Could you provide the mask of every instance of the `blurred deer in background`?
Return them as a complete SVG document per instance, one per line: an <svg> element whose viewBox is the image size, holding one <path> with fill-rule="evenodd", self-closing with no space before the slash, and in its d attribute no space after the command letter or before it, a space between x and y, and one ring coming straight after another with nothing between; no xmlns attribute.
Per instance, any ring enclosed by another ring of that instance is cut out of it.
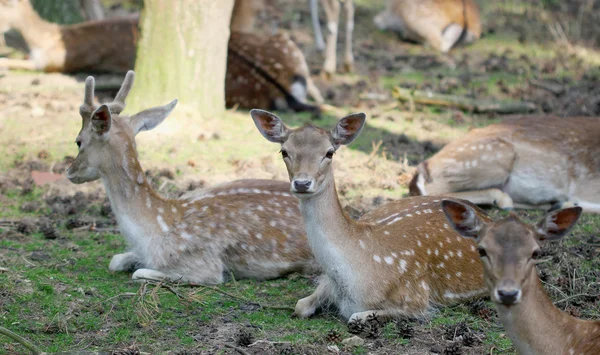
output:
<svg viewBox="0 0 600 355"><path fill-rule="evenodd" d="M362 322L374 314L381 319L400 316L420 316L433 305L446 305L479 297L485 292L481 266L474 242L462 238L449 226L441 209L441 201L435 197L408 198L386 204L366 214L356 221L350 218L341 207L336 191L332 163L333 156L339 147L350 143L358 136L365 122L365 114L354 114L341 119L330 132L310 125L296 129L288 129L277 116L262 110L252 110L251 115L260 133L268 140L281 145L281 153L288 170L292 194L299 198L309 243L317 261L324 273L315 292L309 297L299 300L296 306L296 315L309 318L319 308L334 305L349 322ZM482 212L478 212L483 220L490 220Z"/></svg>
<svg viewBox="0 0 600 355"><path fill-rule="evenodd" d="M0 58L0 67L7 67L13 69L40 70L48 72L62 72L69 73L81 71L94 71L125 72L133 68L135 57L135 44L138 37L138 15L95 21L91 21L73 25L60 25L48 22L40 17L33 8L29 0L0 0L0 34L12 28L20 31L29 48L30 60L21 60Z"/></svg>
<svg viewBox="0 0 600 355"><path fill-rule="evenodd" d="M327 43L325 44L319 21L318 10L318 4L319 0L311 0L310 4L311 16L314 30L317 49L321 51L325 50L325 59L323 69L325 75L330 76L336 73L336 52L338 29L341 7L340 3L343 3L346 19L346 32L345 45L344 66L347 71L353 71L354 62L352 48L352 37L354 25L354 5L352 0L320 0L325 11L328 31L327 39ZM252 33L255 29L256 18L259 12L264 10L266 0L236 0L232 16L231 25L232 31L248 33Z"/></svg>
<svg viewBox="0 0 600 355"><path fill-rule="evenodd" d="M228 48L228 56L226 80L226 102L227 106L239 105L246 108L291 109L295 111L306 111L319 112L319 107L307 103L307 93L311 96L316 103L320 104L324 102L319 90L312 81L305 58L301 51L297 46L287 35L281 34L270 36L238 32L231 32Z"/></svg>
<svg viewBox="0 0 600 355"><path fill-rule="evenodd" d="M550 213L534 226L523 223L515 214L498 222L492 222L488 219L482 219L480 213L468 205L458 201L444 200L442 206L449 222L457 232L467 239L475 239L478 243L478 250L483 265L485 282L488 288L491 299L496 305L500 320L519 354L528 355L595 355L600 353L600 322L577 319L557 309L544 290L536 271L536 260L541 254L539 242L547 240L553 241L559 240L569 233L577 221L582 211L580 207L568 208Z"/></svg>
<svg viewBox="0 0 600 355"><path fill-rule="evenodd" d="M161 123L175 107L177 100L166 105L147 109L129 117L120 115L125 106L125 100L133 84L134 73L129 71L113 103L94 105L94 79L90 76L86 81L85 96L80 112L83 121L82 128L76 140L79 150L78 156L67 171L67 177L76 184L102 179L119 227L131 250L113 257L109 266L110 271L125 271L140 267L133 274L133 279L171 279L196 284L220 284L230 272L237 278L267 279L280 277L296 271L311 271L314 263L304 232L303 222L296 200L289 192L289 183L269 180L240 180L189 193L176 200L162 198L151 188L140 165L134 137L140 132L152 129Z"/></svg>
<svg viewBox="0 0 600 355"><path fill-rule="evenodd" d="M472 43L481 36L481 23L479 10L474 0L388 0L386 10L377 15L373 20L378 29L398 32L405 40L428 43L437 50L446 53L460 43Z"/></svg>
<svg viewBox="0 0 600 355"><path fill-rule="evenodd" d="M451 142L436 154L419 165L409 187L410 195L446 195L468 200L477 204L495 204L502 209L523 208L556 208L573 204L581 206L585 212L600 213L600 117L575 117L563 118L544 116L520 116L481 128L472 130L463 137Z"/></svg>

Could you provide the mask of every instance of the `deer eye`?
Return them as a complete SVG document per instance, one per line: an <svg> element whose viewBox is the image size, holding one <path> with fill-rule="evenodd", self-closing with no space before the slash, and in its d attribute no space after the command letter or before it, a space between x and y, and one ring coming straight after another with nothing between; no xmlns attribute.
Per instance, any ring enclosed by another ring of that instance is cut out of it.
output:
<svg viewBox="0 0 600 355"><path fill-rule="evenodd" d="M283 158L288 158L289 156L287 152L287 151L282 149L280 152Z"/></svg>
<svg viewBox="0 0 600 355"><path fill-rule="evenodd" d="M334 150L330 150L327 152L325 157L329 159L332 159L335 152Z"/></svg>
<svg viewBox="0 0 600 355"><path fill-rule="evenodd" d="M542 251L539 249L537 249L533 251L532 256L531 258L535 260L539 259L542 255Z"/></svg>
<svg viewBox="0 0 600 355"><path fill-rule="evenodd" d="M484 248L480 247L478 247L477 250L481 258L486 257L487 257L487 253Z"/></svg>

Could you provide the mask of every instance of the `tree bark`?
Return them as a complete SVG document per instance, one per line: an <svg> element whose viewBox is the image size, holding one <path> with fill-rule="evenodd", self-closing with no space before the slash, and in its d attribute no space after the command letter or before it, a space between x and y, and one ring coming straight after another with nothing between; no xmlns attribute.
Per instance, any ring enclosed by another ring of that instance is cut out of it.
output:
<svg viewBox="0 0 600 355"><path fill-rule="evenodd" d="M146 0L140 23L141 31L141 38L138 44L135 69L136 73L136 81L128 99L128 111L133 112L151 106L168 102L175 98L179 99L180 105L203 117L216 116L221 114L225 107L225 80L227 57L227 46L229 38L229 26L234 0Z"/></svg>
<svg viewBox="0 0 600 355"><path fill-rule="evenodd" d="M72 24L82 22L85 20L81 11L81 5L79 0L31 0L32 5L41 17L48 21L60 24Z"/></svg>

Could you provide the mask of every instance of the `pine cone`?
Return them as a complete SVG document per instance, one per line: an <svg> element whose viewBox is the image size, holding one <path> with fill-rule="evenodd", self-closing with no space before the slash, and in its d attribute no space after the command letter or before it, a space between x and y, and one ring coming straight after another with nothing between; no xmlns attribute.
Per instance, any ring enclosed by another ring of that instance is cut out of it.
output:
<svg viewBox="0 0 600 355"><path fill-rule="evenodd" d="M28 235L34 232L34 226L32 222L28 220L22 220L18 222L16 226L16 230L20 233L25 234L23 235Z"/></svg>
<svg viewBox="0 0 600 355"><path fill-rule="evenodd" d="M248 346L254 342L254 337L252 333L246 329L244 328L240 328L242 329L239 329L235 336L235 339L236 345L243 347L247 347Z"/></svg>
<svg viewBox="0 0 600 355"><path fill-rule="evenodd" d="M461 345L456 342L453 342L446 346L443 353L445 355L461 355L462 353L462 349Z"/></svg>
<svg viewBox="0 0 600 355"><path fill-rule="evenodd" d="M327 333L326 338L327 343L340 343L342 339L342 337L341 333L334 329L332 329Z"/></svg>
<svg viewBox="0 0 600 355"><path fill-rule="evenodd" d="M405 319L399 319L394 321L395 325L396 331L399 337L405 339L410 339L413 337L414 333L414 329L413 325L409 320Z"/></svg>
<svg viewBox="0 0 600 355"><path fill-rule="evenodd" d="M51 222L43 222L40 226L39 228L41 233L43 234L46 239L56 239L60 236L59 235L57 231L54 227Z"/></svg>

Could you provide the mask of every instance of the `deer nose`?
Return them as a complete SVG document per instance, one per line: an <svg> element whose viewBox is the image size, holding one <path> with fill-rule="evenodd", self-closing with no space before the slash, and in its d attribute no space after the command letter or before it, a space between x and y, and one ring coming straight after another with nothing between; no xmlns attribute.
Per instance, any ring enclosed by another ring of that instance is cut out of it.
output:
<svg viewBox="0 0 600 355"><path fill-rule="evenodd" d="M518 302L520 298L521 291L517 289L497 289L496 292L497 297L500 302L505 305L512 305Z"/></svg>
<svg viewBox="0 0 600 355"><path fill-rule="evenodd" d="M306 179L298 179L293 181L293 187L295 192L303 193L308 191L310 188L312 184L312 180Z"/></svg>

